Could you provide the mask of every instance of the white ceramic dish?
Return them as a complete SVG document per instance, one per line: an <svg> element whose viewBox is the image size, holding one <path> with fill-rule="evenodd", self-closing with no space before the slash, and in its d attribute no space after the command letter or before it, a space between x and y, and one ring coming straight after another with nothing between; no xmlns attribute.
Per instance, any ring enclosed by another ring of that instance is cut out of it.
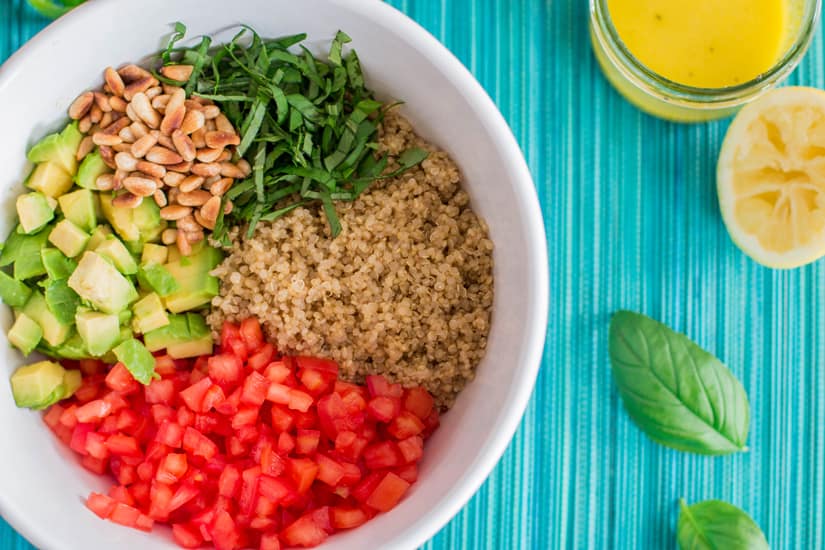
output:
<svg viewBox="0 0 825 550"><path fill-rule="evenodd" d="M418 482L398 508L349 533L335 535L322 547L329 550L361 548L413 549L431 537L460 510L492 470L511 439L529 400L540 362L546 328L548 297L548 277L544 227L533 183L517 143L496 107L473 77L436 39L398 11L376 0L236 0L232 3L221 0L93 0L47 28L20 50L0 69L0 117L5 135L0 153L0 205L6 214L0 221L0 233L5 236L14 222L14 201L28 168L24 153L37 139L63 125L67 107L78 93L100 82L103 68L141 59L159 49L175 21L186 22L191 36L219 31L239 23L251 24L265 37L306 32L319 50L326 47L338 28L352 35L370 85L385 97L404 98L406 112L419 132L447 149L458 162L476 211L487 220L495 247L495 306L488 351L475 381L468 386L429 443ZM107 482L86 472L47 430L39 414L15 408L7 379L23 359L9 348L3 332L0 336L0 423L3 432L0 456L0 513L37 547L49 550L173 549L171 537L161 529L145 534L96 519L81 503L88 492L105 488ZM12 319L3 306L0 320L6 329Z"/></svg>

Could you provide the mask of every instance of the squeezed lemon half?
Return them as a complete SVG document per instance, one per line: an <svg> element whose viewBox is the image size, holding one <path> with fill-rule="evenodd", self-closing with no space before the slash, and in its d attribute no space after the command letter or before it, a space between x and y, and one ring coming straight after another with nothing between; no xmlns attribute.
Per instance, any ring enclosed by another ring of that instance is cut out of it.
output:
<svg viewBox="0 0 825 550"><path fill-rule="evenodd" d="M733 241L755 261L772 268L793 268L812 262L825 255L825 92L808 87L788 87L774 90L742 109L728 129L719 157L717 171L718 196L723 219Z"/></svg>

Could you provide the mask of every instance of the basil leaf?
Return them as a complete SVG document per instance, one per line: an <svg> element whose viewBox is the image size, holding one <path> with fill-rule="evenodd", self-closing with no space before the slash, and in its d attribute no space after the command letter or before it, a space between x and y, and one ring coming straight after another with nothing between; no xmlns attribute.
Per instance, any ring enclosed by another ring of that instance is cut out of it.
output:
<svg viewBox="0 0 825 550"><path fill-rule="evenodd" d="M680 514L677 527L677 539L680 550L768 550L769 546L764 534L750 516L740 509L726 502L717 500L708 500L688 506L684 499L680 499Z"/></svg>
<svg viewBox="0 0 825 550"><path fill-rule="evenodd" d="M749 406L747 396L741 384L717 358L702 349L685 336L646 316L628 311L620 311L615 314L610 325L609 349L614 377L627 412L638 426L655 442L678 450L707 455L722 455L745 450L749 424Z"/></svg>

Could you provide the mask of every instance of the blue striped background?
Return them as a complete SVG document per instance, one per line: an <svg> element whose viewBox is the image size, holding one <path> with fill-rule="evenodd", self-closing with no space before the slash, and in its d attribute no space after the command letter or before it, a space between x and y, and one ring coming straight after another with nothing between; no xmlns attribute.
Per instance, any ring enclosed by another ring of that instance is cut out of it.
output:
<svg viewBox="0 0 825 550"><path fill-rule="evenodd" d="M718 216L713 179L715 159L727 122L682 127L650 118L624 102L603 80L589 49L585 0L391 0L439 38L470 68L500 107L522 145L538 187L547 225L551 278L551 308L546 353L535 393L520 429L497 469L468 506L425 548L543 548L673 549L678 497L726 499L752 513L775 549L825 549L825 294L822 262L793 272L768 271L747 260L730 242ZM657 447L642 436L624 415L611 382L606 346L609 313L622 307L644 311L687 333L727 362L746 387L752 404L751 452L727 458L697 458ZM46 23L19 0L0 0L0 59L4 59ZM825 88L821 32L791 81ZM0 550L31 548L0 520Z"/></svg>

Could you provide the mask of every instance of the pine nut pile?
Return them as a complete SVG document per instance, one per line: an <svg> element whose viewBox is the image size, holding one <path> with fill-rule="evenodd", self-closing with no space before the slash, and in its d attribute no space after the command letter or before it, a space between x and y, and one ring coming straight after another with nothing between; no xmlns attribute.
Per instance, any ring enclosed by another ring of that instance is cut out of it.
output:
<svg viewBox="0 0 825 550"><path fill-rule="evenodd" d="M235 181L247 177L251 171L249 163L242 159L233 162L234 148L241 142L237 131L220 109L209 100L197 97L187 98L183 88L160 83L149 71L131 63L117 70L109 67L105 70L102 91L88 91L80 95L69 108L69 117L79 121L79 129L85 135L76 157L81 160L98 146L103 161L115 172L99 176L95 184L100 191L115 191L114 207L134 208L150 197L161 207L160 216L176 225L163 232L162 241L166 245L176 244L183 256L191 253L192 245L205 239L205 232L213 229L222 205L222 197ZM161 68L162 75L175 81L186 82L194 69L189 65L171 65ZM226 214L232 210L232 202L227 200L223 207Z"/></svg>

